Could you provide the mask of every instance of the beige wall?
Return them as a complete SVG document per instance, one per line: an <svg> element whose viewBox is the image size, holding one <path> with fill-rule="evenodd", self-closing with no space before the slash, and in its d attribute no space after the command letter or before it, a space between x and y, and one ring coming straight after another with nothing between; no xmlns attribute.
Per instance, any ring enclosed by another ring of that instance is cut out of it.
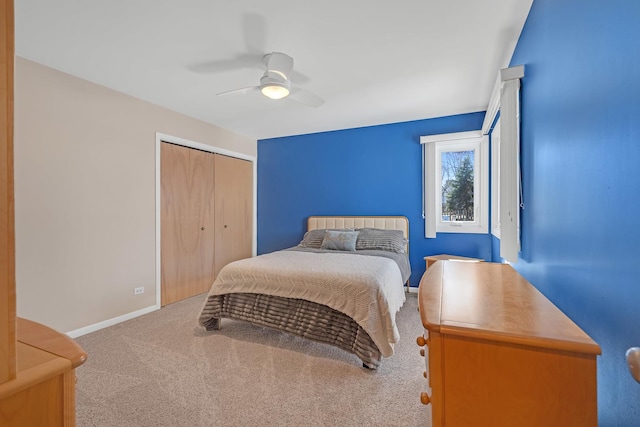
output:
<svg viewBox="0 0 640 427"><path fill-rule="evenodd" d="M158 132L254 156L257 150L256 141L21 58L17 58L15 78L15 183L17 315L43 323L62 332L68 332L152 306L155 302L155 136ZM133 287L145 286L144 295L133 296Z"/></svg>

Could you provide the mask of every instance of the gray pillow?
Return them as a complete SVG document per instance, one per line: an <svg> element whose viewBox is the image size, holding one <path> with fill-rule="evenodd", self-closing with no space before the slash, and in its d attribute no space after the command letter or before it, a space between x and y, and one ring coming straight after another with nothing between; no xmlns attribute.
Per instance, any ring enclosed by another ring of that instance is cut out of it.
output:
<svg viewBox="0 0 640 427"><path fill-rule="evenodd" d="M323 241L321 245L321 249L333 250L348 251L355 252L356 248L356 243L359 232L357 231L340 231L326 230Z"/></svg>
<svg viewBox="0 0 640 427"><path fill-rule="evenodd" d="M314 229L316 230L311 230L305 233L303 240L298 245L302 247L320 249L325 236L326 229ZM332 230L335 231L354 231L353 228L349 228L350 229Z"/></svg>
<svg viewBox="0 0 640 427"><path fill-rule="evenodd" d="M313 248L320 249L325 233L326 229L317 229L306 232L302 240L298 246L309 248Z"/></svg>
<svg viewBox="0 0 640 427"><path fill-rule="evenodd" d="M371 228L361 228L357 239L356 246L356 250L382 250L399 253L405 253L405 247L407 242L402 231L400 230L387 230Z"/></svg>

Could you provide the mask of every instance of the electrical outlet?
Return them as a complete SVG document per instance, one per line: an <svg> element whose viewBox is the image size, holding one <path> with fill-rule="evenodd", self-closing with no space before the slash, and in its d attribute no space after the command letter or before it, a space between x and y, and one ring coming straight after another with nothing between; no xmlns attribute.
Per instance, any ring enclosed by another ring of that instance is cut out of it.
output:
<svg viewBox="0 0 640 427"><path fill-rule="evenodd" d="M144 293L144 287L138 287L134 288L134 295L139 295Z"/></svg>

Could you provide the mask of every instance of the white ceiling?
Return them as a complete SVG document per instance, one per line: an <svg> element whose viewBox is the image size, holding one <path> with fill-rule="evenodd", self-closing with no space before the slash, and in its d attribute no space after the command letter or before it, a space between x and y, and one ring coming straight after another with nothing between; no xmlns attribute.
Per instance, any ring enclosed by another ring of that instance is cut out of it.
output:
<svg viewBox="0 0 640 427"><path fill-rule="evenodd" d="M507 66L533 0L327 0L321 1L267 0L19 0L15 2L16 24L16 55L256 139L284 136L445 116L485 110L500 68ZM215 96L219 92L258 84L263 70L259 57L271 51L281 51L293 57L298 79L292 78L293 83L324 98L326 103L316 109L285 99L276 101L265 98L258 92L239 95ZM244 57L254 66L238 67ZM208 63L214 72L203 72Z"/></svg>

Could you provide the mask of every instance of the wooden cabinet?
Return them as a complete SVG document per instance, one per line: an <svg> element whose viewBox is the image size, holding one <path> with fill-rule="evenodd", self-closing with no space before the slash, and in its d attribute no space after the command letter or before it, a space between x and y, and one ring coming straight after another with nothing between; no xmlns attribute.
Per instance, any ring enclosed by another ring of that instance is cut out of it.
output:
<svg viewBox="0 0 640 427"><path fill-rule="evenodd" d="M602 351L596 343L509 265L489 263L461 263L442 261L431 266L422 278L419 289L419 310L425 333L417 341L424 351L427 381L421 401L432 406L432 422L433 426L563 426L597 426L597 410L596 357Z"/></svg>
<svg viewBox="0 0 640 427"><path fill-rule="evenodd" d="M85 362L87 356L83 349L68 337L40 324L25 319L17 318L17 366L16 379L0 384L0 424L4 427L43 426L53 427L58 426L70 427L75 425L75 368Z"/></svg>
<svg viewBox="0 0 640 427"><path fill-rule="evenodd" d="M169 304L208 291L221 268L229 262L252 256L253 180L253 164L248 161L163 142L161 146L161 305Z"/></svg>
<svg viewBox="0 0 640 427"><path fill-rule="evenodd" d="M4 427L47 426L75 426L75 368L84 362L87 354L70 338L35 322L16 318L14 201L13 184L13 91L14 41L13 1L9 0L0 0L0 90L0 425Z"/></svg>
<svg viewBox="0 0 640 427"><path fill-rule="evenodd" d="M16 308L15 277L14 205L13 148L13 81L14 59L14 41L13 0L0 0L0 77L0 384L15 378L16 374L16 347L15 324Z"/></svg>

